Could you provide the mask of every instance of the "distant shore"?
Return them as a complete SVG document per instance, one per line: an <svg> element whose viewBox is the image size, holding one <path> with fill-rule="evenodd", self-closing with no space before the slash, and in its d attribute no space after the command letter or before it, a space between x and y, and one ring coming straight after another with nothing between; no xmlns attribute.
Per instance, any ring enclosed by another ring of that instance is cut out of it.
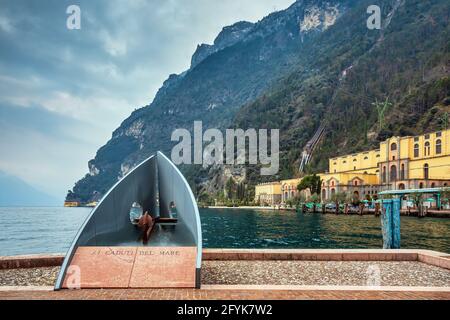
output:
<svg viewBox="0 0 450 320"><path fill-rule="evenodd" d="M290 208L274 206L267 207L257 206L241 206L237 207L217 206L209 206L205 207L200 208L215 209L244 209L255 210L278 211L296 211L296 208ZM426 217L439 218L450 218L450 210L429 210ZM412 210L410 211L402 209L401 212L401 216L406 216L417 217L418 215L417 210ZM367 210L364 211L363 215L374 215L373 209L369 211ZM333 211L327 210L325 214L337 214ZM349 215L360 215L359 213L353 212L349 212L348 216ZM321 211L317 211L316 214L324 214ZM339 215L347 215L340 211ZM307 213L313 213L308 211Z"/></svg>
<svg viewBox="0 0 450 320"><path fill-rule="evenodd" d="M255 206L240 206L236 207L220 206L208 206L204 208L215 209L245 209L264 210L271 210L290 211L294 211L297 209L293 208L284 208L272 206L271 207Z"/></svg>

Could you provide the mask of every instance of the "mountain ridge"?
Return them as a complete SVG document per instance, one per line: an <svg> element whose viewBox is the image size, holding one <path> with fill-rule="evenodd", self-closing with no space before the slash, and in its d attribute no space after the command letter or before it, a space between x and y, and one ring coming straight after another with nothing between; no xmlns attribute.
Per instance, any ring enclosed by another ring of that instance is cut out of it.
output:
<svg viewBox="0 0 450 320"><path fill-rule="evenodd" d="M17 177L8 174L4 172L0 171L0 190L3 190L0 194L0 206L3 207L32 206L49 206L62 205L56 198L36 189Z"/></svg>
<svg viewBox="0 0 450 320"><path fill-rule="evenodd" d="M408 7L403 0L382 0L383 17L394 16L381 30L368 30L366 25L368 1L332 1L311 0L296 2L285 10L273 13L254 24L242 22L224 28L212 45L199 46L193 56L191 68L179 75L172 75L166 80L151 104L136 111L115 130L110 141L98 151L96 157L89 162L89 174L75 184L74 191L67 196L69 200L91 201L100 196L135 165L157 150L169 153L173 144L169 139L174 128L192 129L193 120L202 120L205 128L281 128L281 171L277 176L263 178L256 175L257 167L242 167L182 168L197 195L204 193L213 194L221 192L229 179L250 186L259 182L298 175L297 171L301 150L322 123L326 124L327 132L307 171L325 170L327 156L337 155L335 146L339 146L339 152L350 152L369 147L387 135L404 129L407 122L393 116L406 101L423 98L421 89L430 86L427 104L420 112L408 112L422 120L434 104L439 104L438 116L448 108L444 102L448 96L448 18L448 4L442 0L432 0L425 4L415 0L408 1ZM387 116L388 127L382 132L377 132L373 101L387 97L395 103ZM437 71L421 72L430 79L427 83L418 80L420 73L416 66L432 64ZM440 123L431 119L431 127L436 128ZM417 60L411 52L420 54ZM409 88L404 83L411 81ZM251 198L251 191L245 197Z"/></svg>

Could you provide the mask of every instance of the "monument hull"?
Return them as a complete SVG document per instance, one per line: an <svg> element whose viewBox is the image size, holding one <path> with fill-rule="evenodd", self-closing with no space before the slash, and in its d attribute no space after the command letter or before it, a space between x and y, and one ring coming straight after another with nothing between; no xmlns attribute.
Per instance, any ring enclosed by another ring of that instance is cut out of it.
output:
<svg viewBox="0 0 450 320"><path fill-rule="evenodd" d="M66 255L55 285L56 290L63 288L200 288L200 276L202 252L202 240L200 216L195 198L188 183L176 166L164 155L159 152L134 168L111 188L92 211L81 227Z"/></svg>

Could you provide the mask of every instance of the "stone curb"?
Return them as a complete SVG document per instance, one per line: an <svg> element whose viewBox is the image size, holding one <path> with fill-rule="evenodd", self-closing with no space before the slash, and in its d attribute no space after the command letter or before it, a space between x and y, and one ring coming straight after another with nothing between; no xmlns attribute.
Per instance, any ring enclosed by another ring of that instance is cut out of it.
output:
<svg viewBox="0 0 450 320"><path fill-rule="evenodd" d="M235 261L244 260L255 260L259 261L276 260L330 261L417 261L450 270L450 254L427 250L371 250L349 249L325 249L321 250L309 249L284 249L280 250L276 249L203 249L203 260L208 261L218 261L231 260ZM0 257L0 270L6 269L49 267L60 266L64 259L64 255L60 254L40 254L38 255L28 255L20 256Z"/></svg>

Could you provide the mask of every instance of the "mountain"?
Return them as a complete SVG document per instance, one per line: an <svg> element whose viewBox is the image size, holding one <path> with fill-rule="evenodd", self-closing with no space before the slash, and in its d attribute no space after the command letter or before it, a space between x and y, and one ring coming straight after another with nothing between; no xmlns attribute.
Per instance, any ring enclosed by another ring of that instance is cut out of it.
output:
<svg viewBox="0 0 450 320"><path fill-rule="evenodd" d="M202 120L204 128L280 128L280 174L272 177L260 177L256 167L214 167L207 169L195 166L181 167L197 193L217 193L224 189L230 178L237 183L251 185L264 180L271 180L298 175L299 160L303 148L319 126L325 126L326 133L307 171L325 170L327 157L372 147L380 140L391 134L419 133L440 126L439 117L449 109L449 3L445 0L390 0L380 1L384 25L381 30L369 30L366 25L367 9L372 3L368 0L305 0L296 2L286 10L273 13L256 23L240 22L223 29L212 45L200 44L193 56L190 69L179 75L170 75L161 88L152 103L136 111L114 132L110 141L98 151L96 157L89 162L89 174L76 183L67 199L85 202L96 199L139 162L158 150L169 154L175 143L170 141L172 131L177 128L192 129L194 120ZM377 112L371 103L387 99L393 104L386 114L386 126L380 131L377 126Z"/></svg>
<svg viewBox="0 0 450 320"><path fill-rule="evenodd" d="M52 206L61 205L60 201L38 190L16 177L0 172L0 206L6 207L11 206Z"/></svg>

